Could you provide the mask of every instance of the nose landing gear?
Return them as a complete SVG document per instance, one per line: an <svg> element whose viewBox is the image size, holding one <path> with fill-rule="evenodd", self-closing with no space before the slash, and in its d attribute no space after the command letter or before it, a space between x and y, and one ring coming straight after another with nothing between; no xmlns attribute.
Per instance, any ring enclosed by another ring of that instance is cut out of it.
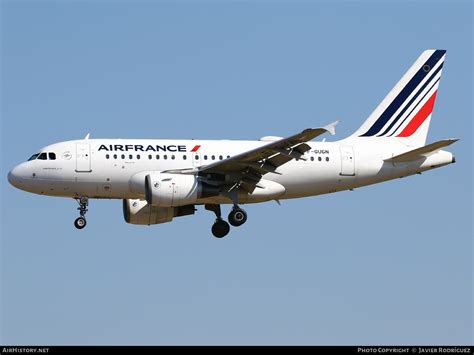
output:
<svg viewBox="0 0 474 355"><path fill-rule="evenodd" d="M87 222L86 223L85 215L88 210L87 208L88 204L88 198L86 197L82 197L80 198L76 198L77 203L78 201L79 206L78 208L80 215L74 222L74 226L78 229L82 229L86 226Z"/></svg>

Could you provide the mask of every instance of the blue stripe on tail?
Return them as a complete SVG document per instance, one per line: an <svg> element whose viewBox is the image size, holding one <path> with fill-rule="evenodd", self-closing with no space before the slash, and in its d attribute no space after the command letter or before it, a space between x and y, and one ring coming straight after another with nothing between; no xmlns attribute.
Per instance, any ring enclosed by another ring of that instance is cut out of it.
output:
<svg viewBox="0 0 474 355"><path fill-rule="evenodd" d="M391 122L391 123L383 133L378 135L379 136L383 136L388 133L395 124L399 121L401 117L411 105L419 96L423 91L432 81L434 77L438 74L441 69L443 65L443 63L441 63L441 64L432 75L425 83L402 110L399 114L397 118Z"/></svg>
<svg viewBox="0 0 474 355"><path fill-rule="evenodd" d="M377 120L368 131L359 137L366 137L373 136L379 133L385 125L421 82L428 74L430 70L426 70L427 66L429 66L429 69L433 68L446 52L445 50L436 50L425 63L417 72L397 96L390 104Z"/></svg>

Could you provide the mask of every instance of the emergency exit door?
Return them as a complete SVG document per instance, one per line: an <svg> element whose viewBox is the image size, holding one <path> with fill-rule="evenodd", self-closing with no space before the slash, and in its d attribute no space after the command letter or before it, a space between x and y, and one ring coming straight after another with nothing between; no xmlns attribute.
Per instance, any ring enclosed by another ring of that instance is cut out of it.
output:
<svg viewBox="0 0 474 355"><path fill-rule="evenodd" d="M76 172L91 172L91 163L90 144L89 144L80 143L76 144Z"/></svg>
<svg viewBox="0 0 474 355"><path fill-rule="evenodd" d="M340 175L347 176L354 176L355 174L355 161L353 147L351 146L342 146L341 148L340 146L341 158L341 171Z"/></svg>

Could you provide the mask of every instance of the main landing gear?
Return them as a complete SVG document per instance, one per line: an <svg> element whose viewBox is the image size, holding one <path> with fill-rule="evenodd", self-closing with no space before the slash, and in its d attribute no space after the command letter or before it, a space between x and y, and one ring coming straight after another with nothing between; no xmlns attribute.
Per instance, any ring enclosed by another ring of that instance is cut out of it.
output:
<svg viewBox="0 0 474 355"><path fill-rule="evenodd" d="M233 226L236 227L243 225L247 220L247 212L236 205L235 204L231 212L229 213L228 218L229 223Z"/></svg>
<svg viewBox="0 0 474 355"><path fill-rule="evenodd" d="M80 215L74 222L75 227L78 229L82 229L86 226L87 222L86 223L85 215L88 210L87 208L88 204L88 198L86 197L82 197L80 198L76 198L77 203L78 201L79 206L78 208Z"/></svg>
<svg viewBox="0 0 474 355"><path fill-rule="evenodd" d="M217 238L222 238L228 234L230 230L229 222L232 226L237 227L243 225L247 219L247 213L237 205L234 206L228 217L229 223L222 219L221 213L221 209L220 205L206 204L205 208L215 213L216 215L216 220L213 225L211 230L213 235Z"/></svg>

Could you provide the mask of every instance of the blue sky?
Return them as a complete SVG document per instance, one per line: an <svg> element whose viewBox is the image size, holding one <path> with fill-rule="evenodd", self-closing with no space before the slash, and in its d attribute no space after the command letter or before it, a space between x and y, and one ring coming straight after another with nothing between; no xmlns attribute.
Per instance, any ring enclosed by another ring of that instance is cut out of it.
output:
<svg viewBox="0 0 474 355"><path fill-rule="evenodd" d="M2 134L1 225L1 344L456 344L473 342L472 235L473 6L471 1L365 2L107 2L51 2L1 1L1 130ZM340 119L336 140L355 131L422 51L431 47L448 50L428 140L456 137L462 140L450 147L458 163L422 175L332 195L249 206L249 222L220 241L209 234L214 215L202 209L193 217L184 217L169 224L147 227L127 225L123 220L120 201L91 201L87 228L79 232L72 226L77 213L74 200L37 196L17 190L7 184L7 171L43 146L58 141L80 138L90 132L92 137L240 139L255 139L267 135L285 136Z"/></svg>

